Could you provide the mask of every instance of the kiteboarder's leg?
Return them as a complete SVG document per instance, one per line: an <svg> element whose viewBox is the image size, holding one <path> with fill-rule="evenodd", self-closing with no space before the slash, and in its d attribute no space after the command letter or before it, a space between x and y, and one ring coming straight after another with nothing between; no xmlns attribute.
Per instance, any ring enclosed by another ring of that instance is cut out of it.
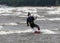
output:
<svg viewBox="0 0 60 43"><path fill-rule="evenodd" d="M34 24L34 28L35 27L39 30L37 31L36 29L34 33L38 33L39 35L40 31L40 27L36 24Z"/></svg>
<svg viewBox="0 0 60 43"><path fill-rule="evenodd" d="M36 26L39 31L40 29L40 28L37 24L33 24L35 25L35 28Z"/></svg>

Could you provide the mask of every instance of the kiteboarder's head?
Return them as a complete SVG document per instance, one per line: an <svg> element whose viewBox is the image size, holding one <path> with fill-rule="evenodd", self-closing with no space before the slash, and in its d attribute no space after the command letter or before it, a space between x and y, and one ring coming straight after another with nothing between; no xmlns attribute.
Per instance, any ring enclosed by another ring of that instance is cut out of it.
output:
<svg viewBox="0 0 60 43"><path fill-rule="evenodd" d="M28 12L28 16L32 15L30 14L32 13Z"/></svg>

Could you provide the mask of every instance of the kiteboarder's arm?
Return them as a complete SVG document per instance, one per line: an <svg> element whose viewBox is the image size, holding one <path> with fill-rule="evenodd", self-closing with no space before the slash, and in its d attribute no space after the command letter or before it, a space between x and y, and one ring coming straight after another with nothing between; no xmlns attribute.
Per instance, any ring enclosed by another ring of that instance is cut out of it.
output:
<svg viewBox="0 0 60 43"><path fill-rule="evenodd" d="M35 19L34 20L38 19L37 18L37 16L33 18Z"/></svg>
<svg viewBox="0 0 60 43"><path fill-rule="evenodd" d="M34 16L32 16L32 19L35 20L37 19L37 15L36 17Z"/></svg>
<svg viewBox="0 0 60 43"><path fill-rule="evenodd" d="M27 26L29 26L28 19L27 21Z"/></svg>

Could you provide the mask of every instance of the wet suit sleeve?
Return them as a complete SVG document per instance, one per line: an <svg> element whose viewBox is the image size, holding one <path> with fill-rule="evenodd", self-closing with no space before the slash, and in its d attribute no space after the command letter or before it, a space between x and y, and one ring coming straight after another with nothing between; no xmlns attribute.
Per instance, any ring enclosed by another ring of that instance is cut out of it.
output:
<svg viewBox="0 0 60 43"><path fill-rule="evenodd" d="M37 18L37 15L35 18L33 15L34 20L38 19Z"/></svg>

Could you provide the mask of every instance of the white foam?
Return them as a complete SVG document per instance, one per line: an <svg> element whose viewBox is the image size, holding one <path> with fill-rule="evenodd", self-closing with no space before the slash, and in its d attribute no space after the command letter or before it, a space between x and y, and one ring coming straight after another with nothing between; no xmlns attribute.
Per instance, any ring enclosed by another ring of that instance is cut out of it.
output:
<svg viewBox="0 0 60 43"><path fill-rule="evenodd" d="M0 23L0 25L19 25L16 23Z"/></svg>
<svg viewBox="0 0 60 43"><path fill-rule="evenodd" d="M47 29L43 29L40 31L44 33L42 34L58 34L55 32Z"/></svg>
<svg viewBox="0 0 60 43"><path fill-rule="evenodd" d="M52 18L48 19L47 17L47 20L55 21L56 20L60 20L60 18Z"/></svg>
<svg viewBox="0 0 60 43"><path fill-rule="evenodd" d="M22 23L26 23L26 21L22 21L24 22L19 22Z"/></svg>
<svg viewBox="0 0 60 43"><path fill-rule="evenodd" d="M0 15L7 16L11 14L9 14L2 14Z"/></svg>
<svg viewBox="0 0 60 43"><path fill-rule="evenodd" d="M10 30L0 30L0 35L12 34L15 33L23 33L34 32L30 29L22 31L20 30L12 30L14 31Z"/></svg>
<svg viewBox="0 0 60 43"><path fill-rule="evenodd" d="M21 11L26 12L37 12L36 8L35 8L23 7L21 10ZM18 11L20 9L19 7Z"/></svg>
<svg viewBox="0 0 60 43"><path fill-rule="evenodd" d="M60 14L60 11L55 9L53 12L53 10L51 11L47 11L48 14L52 14L57 15L55 14Z"/></svg>
<svg viewBox="0 0 60 43"><path fill-rule="evenodd" d="M46 29L41 29L40 31L44 34L56 34L56 32ZM34 28L34 31L38 31L38 29L36 28Z"/></svg>
<svg viewBox="0 0 60 43"><path fill-rule="evenodd" d="M0 30L0 35L4 35L16 33L31 33L29 32L33 33L34 31L32 29L28 29L23 31L19 30L13 30L15 31L9 30ZM46 29L41 29L40 32L41 30L42 34L58 34L56 32Z"/></svg>
<svg viewBox="0 0 60 43"><path fill-rule="evenodd" d="M4 26L0 26L0 31L3 27Z"/></svg>
<svg viewBox="0 0 60 43"><path fill-rule="evenodd" d="M48 20L53 21L60 20L60 18L37 18L37 20Z"/></svg>

